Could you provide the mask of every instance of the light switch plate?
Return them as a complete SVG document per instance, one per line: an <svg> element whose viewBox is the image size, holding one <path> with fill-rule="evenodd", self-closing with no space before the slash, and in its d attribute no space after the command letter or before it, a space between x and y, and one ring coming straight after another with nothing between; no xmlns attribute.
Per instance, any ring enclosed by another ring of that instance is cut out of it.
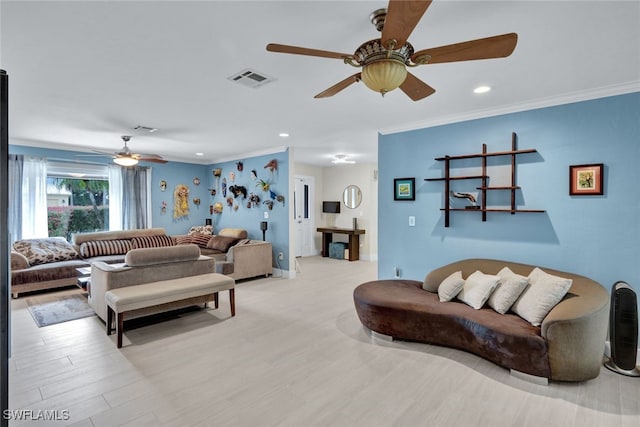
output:
<svg viewBox="0 0 640 427"><path fill-rule="evenodd" d="M263 214L264 219L269 219L269 212L265 211Z"/></svg>
<svg viewBox="0 0 640 427"><path fill-rule="evenodd" d="M409 226L415 226L415 216L409 216Z"/></svg>

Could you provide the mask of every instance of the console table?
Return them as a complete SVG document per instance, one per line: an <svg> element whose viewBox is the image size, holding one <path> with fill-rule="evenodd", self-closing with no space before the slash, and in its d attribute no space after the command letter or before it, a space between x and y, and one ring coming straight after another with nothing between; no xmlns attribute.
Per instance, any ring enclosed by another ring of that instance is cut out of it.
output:
<svg viewBox="0 0 640 427"><path fill-rule="evenodd" d="M333 234L345 234L349 236L348 241L349 261L355 261L359 260L359 235L365 234L365 229L354 229L330 227L325 227L323 228L317 228L317 232L322 232L322 256L326 258L329 254L329 246L333 239Z"/></svg>

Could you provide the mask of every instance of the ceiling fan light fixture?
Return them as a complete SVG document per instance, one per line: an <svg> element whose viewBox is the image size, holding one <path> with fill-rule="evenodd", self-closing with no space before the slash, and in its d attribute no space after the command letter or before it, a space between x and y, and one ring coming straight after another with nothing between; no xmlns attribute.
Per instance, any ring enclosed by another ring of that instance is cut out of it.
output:
<svg viewBox="0 0 640 427"><path fill-rule="evenodd" d="M391 59L383 59L365 65L362 71L361 76L362 80L367 87L372 90L381 93L384 97L384 94L398 88L405 80L407 75L407 71L404 63Z"/></svg>
<svg viewBox="0 0 640 427"><path fill-rule="evenodd" d="M138 164L138 160L132 157L117 157L113 159L113 162L121 166L129 167Z"/></svg>

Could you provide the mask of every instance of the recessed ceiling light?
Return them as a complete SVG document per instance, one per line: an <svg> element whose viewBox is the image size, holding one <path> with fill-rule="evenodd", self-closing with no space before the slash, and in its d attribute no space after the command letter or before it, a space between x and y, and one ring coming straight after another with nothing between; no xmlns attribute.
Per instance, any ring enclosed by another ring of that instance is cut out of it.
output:
<svg viewBox="0 0 640 427"><path fill-rule="evenodd" d="M279 136L283 138L286 138L290 136L289 133L283 132L278 134L280 135Z"/></svg>
<svg viewBox="0 0 640 427"><path fill-rule="evenodd" d="M353 160L349 160L347 159L347 155L343 154L339 154L335 156L335 157L332 161L332 163L337 164L354 164L357 163Z"/></svg>
<svg viewBox="0 0 640 427"><path fill-rule="evenodd" d="M200 152L195 153L196 156L204 156L204 153Z"/></svg>
<svg viewBox="0 0 640 427"><path fill-rule="evenodd" d="M489 86L478 86L472 91L477 94L481 94L489 92L491 89L491 87Z"/></svg>

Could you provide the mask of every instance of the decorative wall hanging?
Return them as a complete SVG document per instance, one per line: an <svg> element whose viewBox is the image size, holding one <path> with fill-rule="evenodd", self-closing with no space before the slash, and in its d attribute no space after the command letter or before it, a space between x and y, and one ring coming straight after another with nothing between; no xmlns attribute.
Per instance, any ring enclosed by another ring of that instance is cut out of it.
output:
<svg viewBox="0 0 640 427"><path fill-rule="evenodd" d="M243 172L243 162L239 161L236 164L237 170L241 172L242 170Z"/></svg>
<svg viewBox="0 0 640 427"><path fill-rule="evenodd" d="M199 198L194 198L193 201L194 205L199 206L201 202L201 199Z"/></svg>
<svg viewBox="0 0 640 427"><path fill-rule="evenodd" d="M222 192L222 196L225 197L226 197L227 193L227 183L226 178L223 178L222 181L221 188Z"/></svg>
<svg viewBox="0 0 640 427"><path fill-rule="evenodd" d="M269 169L271 173L274 173L278 168L278 163L277 159L271 159L264 167L265 169Z"/></svg>
<svg viewBox="0 0 640 427"><path fill-rule="evenodd" d="M262 190L262 191L266 192L270 190L270 183L261 179L257 181L256 187L260 187Z"/></svg>
<svg viewBox="0 0 640 427"><path fill-rule="evenodd" d="M233 171L229 173L229 181L233 182L234 180L235 182L235 171L234 173Z"/></svg>
<svg viewBox="0 0 640 427"><path fill-rule="evenodd" d="M411 201L415 200L415 178L395 178L394 181L394 200L399 201Z"/></svg>
<svg viewBox="0 0 640 427"><path fill-rule="evenodd" d="M252 171L251 169L251 178L252 180L256 180L257 178L257 172L254 168Z"/></svg>
<svg viewBox="0 0 640 427"><path fill-rule="evenodd" d="M268 210L272 210L273 208L273 200L266 200L262 203L265 204L267 206Z"/></svg>
<svg viewBox="0 0 640 427"><path fill-rule="evenodd" d="M232 208L234 201L233 197L230 196L226 198L227 205Z"/></svg>
<svg viewBox="0 0 640 427"><path fill-rule="evenodd" d="M167 182L165 180L161 180L159 184L160 186L161 191L166 191L167 187Z"/></svg>
<svg viewBox="0 0 640 427"><path fill-rule="evenodd" d="M213 185L217 188L219 184L219 180L222 174L222 169L220 168L217 168L213 169L212 173L215 178L215 185Z"/></svg>
<svg viewBox="0 0 640 427"><path fill-rule="evenodd" d="M164 201L162 201L161 204L161 214L164 215L166 214L167 208L167 203Z"/></svg>
<svg viewBox="0 0 640 427"><path fill-rule="evenodd" d="M215 189L209 189L211 196L215 196L217 194L217 190Z"/></svg>
<svg viewBox="0 0 640 427"><path fill-rule="evenodd" d="M174 219L185 217L189 215L189 187L183 184L179 184L175 187L174 194L174 210L173 215Z"/></svg>
<svg viewBox="0 0 640 427"><path fill-rule="evenodd" d="M229 191L234 195L234 199L240 196L244 199L246 199L247 195L247 188L243 186L233 185L229 187Z"/></svg>
<svg viewBox="0 0 640 427"><path fill-rule="evenodd" d="M210 215L214 213L214 205L210 205L209 208Z"/></svg>
<svg viewBox="0 0 640 427"><path fill-rule="evenodd" d="M213 206L213 213L216 214L221 214L223 211L223 204L220 202L216 202Z"/></svg>
<svg viewBox="0 0 640 427"><path fill-rule="evenodd" d="M197 177L196 176L193 180L194 185L198 186L199 184L200 186L200 179Z"/></svg>
<svg viewBox="0 0 640 427"><path fill-rule="evenodd" d="M574 165L570 166L570 195L603 195L604 191L603 174L604 165L601 163L599 164L594 164Z"/></svg>
<svg viewBox="0 0 640 427"><path fill-rule="evenodd" d="M260 203L260 198L257 194L251 193L250 192L249 200L250 202L253 207L257 207Z"/></svg>

